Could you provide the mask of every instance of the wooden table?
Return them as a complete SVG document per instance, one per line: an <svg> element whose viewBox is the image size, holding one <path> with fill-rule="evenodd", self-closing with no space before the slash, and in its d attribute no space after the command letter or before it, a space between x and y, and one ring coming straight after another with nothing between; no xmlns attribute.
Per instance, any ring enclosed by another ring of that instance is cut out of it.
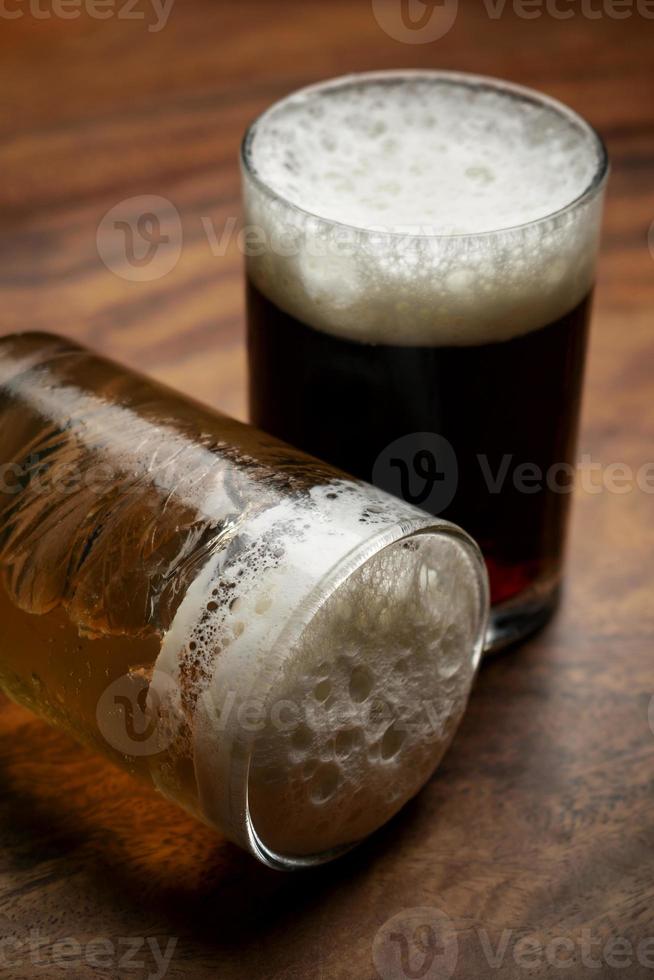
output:
<svg viewBox="0 0 654 980"><path fill-rule="evenodd" d="M401 817L340 864L297 876L270 872L22 710L5 702L0 713L0 975L12 977L155 977L154 939L172 954L168 978L374 978L373 958L404 934L410 959L393 977L654 977L654 943L635 949L654 934L654 738L647 715L654 684L654 494L639 491L577 493L567 590L561 614L541 636L484 667L460 734L437 777ZM22 15L0 21L2 184L0 330L45 329L64 332L239 416L245 415L241 255L234 237L220 255L215 239L238 213L237 144L247 122L271 101L301 84L351 70L412 65L463 69L507 77L559 96L591 120L608 141L613 163L581 448L605 467L618 461L635 469L654 458L654 257L648 249L648 228L654 216L654 22L636 12L588 17L604 6L597 0L568 19L517 16L510 8L492 18L483 3L462 5L449 33L432 43L406 44L385 34L375 19L371 2L220 2L178 0L163 30L147 31L156 18L144 0L126 17L35 18L27 2L7 2L5 9ZM127 281L100 261L95 236L103 215L122 200L145 195L163 195L179 212L184 246L175 269L153 281ZM410 910L426 906L441 937L445 914L457 935L458 965L436 950L437 973L425 971ZM632 944L631 967L627 945L602 945L616 936Z"/></svg>

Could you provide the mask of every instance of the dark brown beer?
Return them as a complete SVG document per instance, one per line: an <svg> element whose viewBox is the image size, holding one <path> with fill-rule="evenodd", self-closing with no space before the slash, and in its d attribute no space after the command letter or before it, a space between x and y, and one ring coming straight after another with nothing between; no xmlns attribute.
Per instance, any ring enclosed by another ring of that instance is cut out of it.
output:
<svg viewBox="0 0 654 980"><path fill-rule="evenodd" d="M461 525L480 543L489 568L492 602L508 601L536 581L556 577L561 562L569 504L591 300L590 294L573 311L547 326L507 341L470 347L410 347L357 343L315 330L280 310L251 284L248 288L250 411L254 424L362 479L372 481L376 461L390 443L414 433L439 433L453 446L458 466L457 487L451 502L440 515ZM409 442L411 457L402 461L419 476L419 445ZM416 479L415 497L421 495L420 479Z"/></svg>
<svg viewBox="0 0 654 980"><path fill-rule="evenodd" d="M245 220L251 230L247 258L252 418L259 426L428 511L460 522L480 543L490 571L493 604L487 648L497 650L542 624L557 604L571 488L591 294L593 288L607 159L601 140L587 123L564 105L530 90L493 79L447 72L377 72L337 79L295 93L271 108L248 130L243 149Z"/></svg>

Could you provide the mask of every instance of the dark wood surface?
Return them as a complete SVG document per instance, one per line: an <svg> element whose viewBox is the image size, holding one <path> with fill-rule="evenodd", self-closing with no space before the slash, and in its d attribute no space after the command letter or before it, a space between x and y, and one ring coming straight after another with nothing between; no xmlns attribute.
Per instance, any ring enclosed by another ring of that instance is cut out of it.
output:
<svg viewBox="0 0 654 980"><path fill-rule="evenodd" d="M130 938L176 939L169 978L374 978L373 942L394 929L408 936L412 976L451 976L423 971L407 910L428 906L446 913L459 937L455 977L654 977L654 942L649 946L650 966L637 962L636 945L654 934L654 741L647 710L654 688L654 495L636 491L577 493L564 604L553 625L532 641L484 666L460 734L438 775L401 817L341 863L311 873L285 876L268 871L118 772L7 702L0 711L0 939L0 975L14 977L157 976L150 946L126 959ZM0 332L36 327L63 332L241 417L245 414L241 260L234 240L223 257L212 255L202 218L219 230L239 212L236 152L243 127L269 102L301 84L350 70L414 65L453 68L507 77L562 98L592 121L607 140L613 163L580 449L605 466L619 461L636 469L654 458L654 259L648 248L648 230L654 215L654 22L633 11L622 19L584 16L575 3L571 19L516 17L508 3L501 17L490 18L482 3L462 3L452 31L435 43L406 45L387 36L376 23L371 2L222 2L178 0L163 31L148 32L144 20L33 18L25 2L20 19L0 19L0 201ZM95 232L104 213L125 198L155 194L170 199L181 214L184 244L177 268L159 280L131 283L114 274L98 257ZM573 957L568 969L548 963L544 952L519 960L523 936L535 936L549 956ZM495 968L484 955L484 939L504 958ZM617 936L634 945L630 967L625 946L602 948ZM406 918L379 935L386 922L402 912ZM589 961L583 935L596 942Z"/></svg>

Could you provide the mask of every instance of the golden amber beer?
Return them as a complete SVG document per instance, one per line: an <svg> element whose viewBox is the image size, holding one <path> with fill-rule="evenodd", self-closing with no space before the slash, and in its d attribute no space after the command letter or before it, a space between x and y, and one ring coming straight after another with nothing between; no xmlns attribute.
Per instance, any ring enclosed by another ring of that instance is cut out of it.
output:
<svg viewBox="0 0 654 980"><path fill-rule="evenodd" d="M326 860L351 846L394 814L428 779L449 743L464 709L482 647L487 607L487 582L478 549L463 532L276 440L58 337L26 333L0 339L0 685L12 698L106 755L274 867L294 867Z"/></svg>

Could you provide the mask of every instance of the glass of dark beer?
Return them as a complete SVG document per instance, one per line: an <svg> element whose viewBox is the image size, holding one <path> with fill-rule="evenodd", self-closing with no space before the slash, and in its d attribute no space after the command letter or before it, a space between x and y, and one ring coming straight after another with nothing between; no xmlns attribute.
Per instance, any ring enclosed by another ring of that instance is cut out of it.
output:
<svg viewBox="0 0 654 980"><path fill-rule="evenodd" d="M257 426L466 529L480 543L490 574L493 609L487 647L495 650L522 637L546 621L557 605L574 466L589 318L608 161L601 138L585 121L558 101L512 84L456 72L369 72L306 88L272 107L251 126L243 143L251 419Z"/></svg>

